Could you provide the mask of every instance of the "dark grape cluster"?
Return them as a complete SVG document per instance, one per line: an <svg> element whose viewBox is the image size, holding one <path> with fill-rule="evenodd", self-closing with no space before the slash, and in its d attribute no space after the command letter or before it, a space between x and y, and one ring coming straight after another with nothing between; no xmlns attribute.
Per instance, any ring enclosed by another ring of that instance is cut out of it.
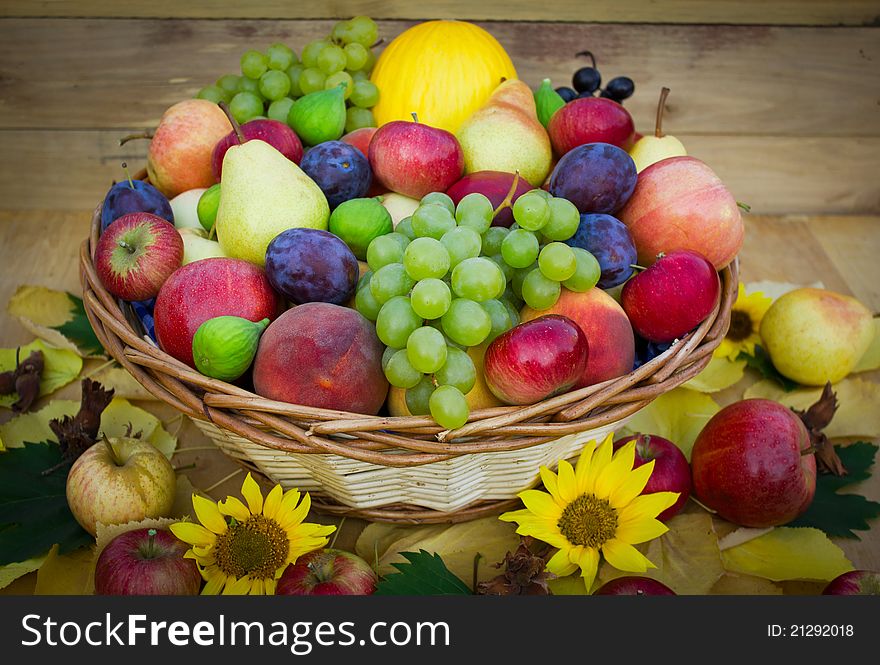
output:
<svg viewBox="0 0 880 665"><path fill-rule="evenodd" d="M572 87L560 87L555 90L566 103L576 98L589 97L599 96L621 103L632 95L634 91L634 83L631 78L624 76L615 77L606 83L605 87L601 89L602 77L596 66L595 58L591 52L584 51L577 54L579 56L588 56L591 60L591 66L582 67L575 72L572 78Z"/></svg>

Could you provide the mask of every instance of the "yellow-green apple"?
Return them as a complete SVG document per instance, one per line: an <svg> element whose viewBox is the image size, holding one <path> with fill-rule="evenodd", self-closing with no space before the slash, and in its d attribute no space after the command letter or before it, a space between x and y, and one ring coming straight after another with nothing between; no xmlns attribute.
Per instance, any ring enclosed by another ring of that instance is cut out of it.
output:
<svg viewBox="0 0 880 665"><path fill-rule="evenodd" d="M71 512L82 527L92 535L96 534L97 524L120 524L152 518L167 517L173 505L176 485L175 471L166 456L148 441L129 437L109 438L105 437L86 450L72 465L66 483L66 496Z"/></svg>
<svg viewBox="0 0 880 665"><path fill-rule="evenodd" d="M471 193L481 193L489 199L495 210L504 201L513 186L516 175L512 173L490 170L484 170L467 174L449 188L446 192L456 206L467 195ZM493 218L492 225L510 227L514 222L512 210L512 205L518 197L532 189L531 185L525 179L519 178L511 200L511 206L507 206L497 212Z"/></svg>
<svg viewBox="0 0 880 665"><path fill-rule="evenodd" d="M624 576L608 581L591 594L594 595L626 595L649 596L658 596L677 595L674 591L664 584L654 579L642 576Z"/></svg>
<svg viewBox="0 0 880 665"><path fill-rule="evenodd" d="M761 321L760 334L774 366L785 376L801 384L821 386L828 382L836 383L850 373L869 347L875 335L871 312L855 298L823 289L801 288L785 294L772 304Z"/></svg>
<svg viewBox="0 0 880 665"><path fill-rule="evenodd" d="M852 570L838 576L829 582L822 592L822 595L880 595L880 573L872 571L862 570Z"/></svg>
<svg viewBox="0 0 880 665"><path fill-rule="evenodd" d="M474 112L460 127L456 134L463 150L466 174L485 171L519 172L521 177L534 187L540 187L550 170L552 152L548 135L538 119L532 90L523 82L514 78L503 82L495 89L483 107Z"/></svg>
<svg viewBox="0 0 880 665"><path fill-rule="evenodd" d="M189 99L175 104L165 111L152 137L148 152L147 170L150 182L166 196L170 198L189 189L210 187L215 181L212 171L211 160L214 147L229 131L229 122L225 114L216 104L204 99Z"/></svg>
<svg viewBox="0 0 880 665"><path fill-rule="evenodd" d="M186 228L177 229L183 241L184 248L182 265L186 265L195 261L207 258L220 257L227 256L217 241L209 238L208 232L201 228L196 228L184 227Z"/></svg>
<svg viewBox="0 0 880 665"><path fill-rule="evenodd" d="M420 204L418 200L393 192L381 195L381 203L391 216L393 225L395 228L399 222L413 214Z"/></svg>
<svg viewBox="0 0 880 665"><path fill-rule="evenodd" d="M298 558L295 563L288 565L279 579L276 588L276 595L293 595L297 596L320 595L338 596L347 595L370 595L375 592L378 582L377 574L366 561L352 553L332 548L325 548L310 552Z"/></svg>
<svg viewBox="0 0 880 665"><path fill-rule="evenodd" d="M670 157L681 156L686 156L687 152L680 140L673 136L664 134L662 128L662 120L669 88L663 87L661 91L660 99L658 104L654 136L644 136L638 139L629 151L639 173L652 164Z"/></svg>
<svg viewBox="0 0 880 665"><path fill-rule="evenodd" d="M203 228L199 220L197 209L199 200L207 188L196 188L182 192L169 201L173 214L173 220L175 227L179 229L186 228L194 228L199 229Z"/></svg>
<svg viewBox="0 0 880 665"><path fill-rule="evenodd" d="M714 415L699 434L694 444L691 457L694 494L701 503L728 521L747 527L771 527L788 523L803 513L813 501L816 484L816 464L808 431L799 417L790 409L777 402L763 399L747 399L727 406Z"/></svg>
<svg viewBox="0 0 880 665"><path fill-rule="evenodd" d="M164 595L198 595L201 586L202 578L194 559L184 558L190 546L179 540L168 529L142 528L121 533L110 541L101 552L96 563L94 575L96 595Z"/></svg>
<svg viewBox="0 0 880 665"><path fill-rule="evenodd" d="M580 388L627 374L632 370L635 357L635 340L630 322L621 306L609 295L601 289L595 288L579 293L563 288L556 304L546 310L534 310L526 306L521 310L521 319L525 322L547 314L558 314L568 317L580 327L587 339L589 347L589 358L585 369L574 388Z"/></svg>
<svg viewBox="0 0 880 665"><path fill-rule="evenodd" d="M691 469L682 451L672 442L667 439L654 435L640 433L636 435L619 439L614 442L614 449L616 450L632 440L636 441L633 469L653 461L654 467L647 483L641 493L644 495L664 491L680 493L677 502L659 514L657 519L664 522L672 518L683 509L690 495L692 487Z"/></svg>
<svg viewBox="0 0 880 665"><path fill-rule="evenodd" d="M288 159L296 164L300 164L303 156L303 147L299 137L288 125L279 121L270 119L254 119L240 125L241 137L245 140L259 139L272 146ZM220 182L222 174L224 156L229 148L242 142L237 132L233 129L216 143L212 153L212 172L216 181Z"/></svg>
<svg viewBox="0 0 880 665"><path fill-rule="evenodd" d="M684 156L667 158L647 167L639 174L637 183L632 195L617 217L628 226L635 242L640 265L647 266L653 263L660 254L682 249L690 249L701 253L719 270L731 262L742 247L744 232L743 222L735 199L718 177L706 164L692 157Z"/></svg>
<svg viewBox="0 0 880 665"><path fill-rule="evenodd" d="M585 97L575 99L566 104L553 114L548 124L547 130L555 153L561 157L578 146L593 143L609 143L625 150L632 146L634 126L631 114L620 104L612 100L598 97Z"/></svg>
<svg viewBox="0 0 880 665"><path fill-rule="evenodd" d="M119 298L129 301L147 300L156 296L166 279L181 265L184 249L183 241L174 226L164 219L149 213L127 213L113 222L101 235L95 250L95 270L102 283L109 292Z"/></svg>

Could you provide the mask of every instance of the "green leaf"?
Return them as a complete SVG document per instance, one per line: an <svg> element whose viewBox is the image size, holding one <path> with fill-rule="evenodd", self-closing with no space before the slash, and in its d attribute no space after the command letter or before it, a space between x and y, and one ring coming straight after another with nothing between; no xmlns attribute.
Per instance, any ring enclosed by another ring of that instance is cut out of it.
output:
<svg viewBox="0 0 880 665"><path fill-rule="evenodd" d="M791 391L799 387L799 384L783 376L774 366L767 351L759 345L756 345L754 356L742 352L737 356L737 360L746 360L747 366L759 372L763 378L774 381L781 385L786 392Z"/></svg>
<svg viewBox="0 0 880 665"><path fill-rule="evenodd" d="M846 476L836 476L832 474L822 474L817 477L816 490L813 502L805 513L788 525L796 527L814 527L822 530L829 536L856 539L861 539L853 532L857 530L870 530L869 520L880 517L880 504L853 493L841 494L836 490L867 479L871 474L869 470L874 461L878 446L867 442L857 442L846 446L835 446L836 451L848 472Z"/></svg>
<svg viewBox="0 0 880 665"><path fill-rule="evenodd" d="M7 303L7 312L18 319L24 327L40 338L59 348L66 348L85 356L102 356L106 354L95 334L86 315L82 299L69 293L46 288L41 286L22 285Z"/></svg>
<svg viewBox="0 0 880 665"><path fill-rule="evenodd" d="M420 549L418 553L412 552L399 553L409 562L390 564L400 572L391 574L382 579L377 586L376 595L471 595L471 591L463 581L450 572L439 555Z"/></svg>
<svg viewBox="0 0 880 665"><path fill-rule="evenodd" d="M44 471L54 467L62 461L61 449L55 443L26 443L23 447L10 449L0 455L0 565L24 561L46 553L56 543L61 554L92 543L93 539L76 521L67 505L66 484L68 465L64 465L45 475Z"/></svg>

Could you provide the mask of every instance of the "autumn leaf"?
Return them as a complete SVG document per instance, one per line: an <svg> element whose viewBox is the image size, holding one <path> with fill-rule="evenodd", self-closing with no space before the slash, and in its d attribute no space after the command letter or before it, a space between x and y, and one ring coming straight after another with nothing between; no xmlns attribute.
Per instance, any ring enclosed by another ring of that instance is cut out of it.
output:
<svg viewBox="0 0 880 665"><path fill-rule="evenodd" d="M406 559L406 563L395 563L391 564L398 572L386 576L378 583L375 595L471 595L471 591L465 583L448 569L439 555L421 549L417 552L402 552L401 556Z"/></svg>
<svg viewBox="0 0 880 665"><path fill-rule="evenodd" d="M40 555L21 562L10 563L0 567L0 589L4 588L17 579L21 577L37 570L43 565L48 555Z"/></svg>
<svg viewBox="0 0 880 665"><path fill-rule="evenodd" d="M34 595L94 595L94 580L95 556L93 547L83 548L61 555L57 546L52 548L43 564L38 570Z"/></svg>
<svg viewBox="0 0 880 665"><path fill-rule="evenodd" d="M745 360L731 360L721 357L713 357L705 369L692 379L682 385L683 388L705 393L712 393L721 391L739 382L744 376L746 364Z"/></svg>
<svg viewBox="0 0 880 665"><path fill-rule="evenodd" d="M725 573L715 584L710 591L710 595L783 595L783 589L770 580L749 575L741 575L729 573Z"/></svg>
<svg viewBox="0 0 880 665"><path fill-rule="evenodd" d="M124 367L115 366L109 366L91 375L92 378L102 384L105 388L114 390L114 395L118 398L145 401L156 400L156 397L140 384Z"/></svg>
<svg viewBox="0 0 880 665"><path fill-rule="evenodd" d="M7 312L18 320L28 330L38 337L58 348L70 350L82 356L97 356L105 353L89 322L81 299L69 293L50 289L40 286L25 285L19 287L7 304Z"/></svg>
<svg viewBox="0 0 880 665"><path fill-rule="evenodd" d="M82 368L82 358L70 350L51 347L40 339L19 348L6 348L0 349L0 373L16 369L16 357L24 361L34 349L43 352L43 370L41 375L39 396L44 396L52 393L76 379ZM16 394L0 395L0 407L10 407L19 399Z"/></svg>

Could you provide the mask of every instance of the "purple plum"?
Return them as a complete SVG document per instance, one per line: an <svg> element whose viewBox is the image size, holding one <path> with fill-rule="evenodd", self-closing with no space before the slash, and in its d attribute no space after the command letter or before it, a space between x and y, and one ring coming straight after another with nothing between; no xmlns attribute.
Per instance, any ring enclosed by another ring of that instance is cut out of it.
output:
<svg viewBox="0 0 880 665"><path fill-rule="evenodd" d="M152 185L142 180L132 180L126 179L114 184L110 189L105 197L101 211L101 226L103 231L114 221L125 214L133 212L144 212L153 214L162 218L173 224L174 218L171 206L167 198Z"/></svg>
<svg viewBox="0 0 880 665"><path fill-rule="evenodd" d="M372 172L369 162L357 148L342 141L327 141L310 148L303 157L300 167L319 187L324 193L331 209L348 200L366 196L372 182Z"/></svg>
<svg viewBox="0 0 880 665"><path fill-rule="evenodd" d="M614 213L625 205L634 191L637 180L637 172L635 164L627 152L613 145L605 143L591 143L576 147L567 153L559 160L550 177L549 190L553 196L565 198L573 202L581 213Z"/></svg>
<svg viewBox="0 0 880 665"><path fill-rule="evenodd" d="M603 289L608 289L623 283L633 274L632 265L637 263L637 253L633 239L626 225L613 216L606 214L581 214L578 231L565 243L573 247L579 247L593 254L600 266L601 276L596 286Z"/></svg>

